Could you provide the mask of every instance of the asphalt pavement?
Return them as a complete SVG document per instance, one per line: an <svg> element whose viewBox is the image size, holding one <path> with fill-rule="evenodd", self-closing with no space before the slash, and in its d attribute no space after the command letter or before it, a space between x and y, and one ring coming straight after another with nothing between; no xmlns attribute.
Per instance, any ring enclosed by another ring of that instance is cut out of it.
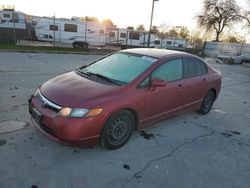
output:
<svg viewBox="0 0 250 188"><path fill-rule="evenodd" d="M0 188L52 188L77 188L81 187L122 188L140 187L147 188L157 187L162 188L194 188L198 187L207 188L246 188L250 187L250 66L219 64L212 59L207 59L212 66L220 70L223 76L221 93L211 112L206 115L199 115L195 112L189 112L164 121L139 132L135 131L127 144L118 150L111 151L103 149L98 145L92 148L84 149L64 146L48 139L31 124L28 109L28 97L34 93L37 87L48 79L88 63L101 56L91 55L57 54L35 53L0 52Z"/></svg>

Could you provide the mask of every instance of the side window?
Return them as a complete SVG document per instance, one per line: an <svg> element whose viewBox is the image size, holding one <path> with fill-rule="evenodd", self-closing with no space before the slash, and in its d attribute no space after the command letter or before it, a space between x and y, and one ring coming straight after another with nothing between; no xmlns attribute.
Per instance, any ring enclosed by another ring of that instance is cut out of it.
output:
<svg viewBox="0 0 250 188"><path fill-rule="evenodd" d="M53 30L58 31L58 25L50 25L50 30Z"/></svg>
<svg viewBox="0 0 250 188"><path fill-rule="evenodd" d="M172 41L167 41L167 45L172 45Z"/></svg>
<svg viewBox="0 0 250 188"><path fill-rule="evenodd" d="M173 59L175 60L171 60L160 66L152 73L152 78L156 78L161 79L167 81L173 81L182 79L182 59Z"/></svg>
<svg viewBox="0 0 250 188"><path fill-rule="evenodd" d="M138 40L140 39L140 33L139 32L131 31L129 34L129 39Z"/></svg>
<svg viewBox="0 0 250 188"><path fill-rule="evenodd" d="M126 33L120 33L120 38L126 38L127 37Z"/></svg>
<svg viewBox="0 0 250 188"><path fill-rule="evenodd" d="M160 40L156 40L155 39L154 44L159 45L160 45Z"/></svg>
<svg viewBox="0 0 250 188"><path fill-rule="evenodd" d="M73 24L67 24L65 23L64 27L64 31L69 32L77 32L77 25Z"/></svg>
<svg viewBox="0 0 250 188"><path fill-rule="evenodd" d="M184 63L184 72L185 78L193 77L194 76L198 76L204 74L208 73L207 72L207 68L205 64L201 61L197 59L193 58L186 58L185 62Z"/></svg>
<svg viewBox="0 0 250 188"><path fill-rule="evenodd" d="M208 70L207 69L207 65L204 63L200 61L198 61L200 74L207 74Z"/></svg>
<svg viewBox="0 0 250 188"><path fill-rule="evenodd" d="M115 32L110 32L109 35L109 37L115 37Z"/></svg>
<svg viewBox="0 0 250 188"><path fill-rule="evenodd" d="M3 14L3 17L6 18L10 18L12 16L9 14Z"/></svg>

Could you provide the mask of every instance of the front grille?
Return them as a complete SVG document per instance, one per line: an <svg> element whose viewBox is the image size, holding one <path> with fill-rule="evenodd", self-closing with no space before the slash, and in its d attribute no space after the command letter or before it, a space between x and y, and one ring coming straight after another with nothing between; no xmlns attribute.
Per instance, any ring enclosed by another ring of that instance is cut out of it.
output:
<svg viewBox="0 0 250 188"><path fill-rule="evenodd" d="M45 125L41 123L39 123L39 126L47 133L55 137L56 137L55 131Z"/></svg>
<svg viewBox="0 0 250 188"><path fill-rule="evenodd" d="M45 97L42 95L40 91L38 91L38 97L41 101L43 105L43 107L45 107L49 108L54 111L57 112L59 112L62 108L62 107L56 104L49 100Z"/></svg>

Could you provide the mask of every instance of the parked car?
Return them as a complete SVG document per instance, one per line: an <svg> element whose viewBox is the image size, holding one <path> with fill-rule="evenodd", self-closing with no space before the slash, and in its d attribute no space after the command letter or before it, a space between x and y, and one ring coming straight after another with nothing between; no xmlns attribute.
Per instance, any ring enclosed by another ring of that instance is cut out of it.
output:
<svg viewBox="0 0 250 188"><path fill-rule="evenodd" d="M42 84L35 93L29 100L29 111L32 117L32 121L36 127L49 137L64 144L91 146L100 142L101 145L109 149L116 149L126 144L134 130L142 129L147 126L159 121L181 113L187 111L196 110L201 114L207 114L211 109L220 92L221 84L221 73L213 68L198 57L187 53L161 49L149 49L140 48L124 50L106 56L86 66L82 66L74 71L69 72L56 77Z"/></svg>
<svg viewBox="0 0 250 188"><path fill-rule="evenodd" d="M225 62L225 61L230 63L231 60L231 63L238 64L242 64L244 60L244 55L240 54L240 53L224 52L223 54L219 54L217 58L222 61Z"/></svg>

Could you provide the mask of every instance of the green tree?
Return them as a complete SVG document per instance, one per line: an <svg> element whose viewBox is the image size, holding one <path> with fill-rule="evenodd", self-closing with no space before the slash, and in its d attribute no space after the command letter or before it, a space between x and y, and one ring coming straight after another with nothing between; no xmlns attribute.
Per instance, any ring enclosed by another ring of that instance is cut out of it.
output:
<svg viewBox="0 0 250 188"><path fill-rule="evenodd" d="M203 28L207 31L215 31L216 37L216 41L219 41L220 36L223 31L226 27L230 27L233 23L240 21L239 15L240 11L240 7L236 4L235 0L204 0L202 14L198 15L197 20L199 26Z"/></svg>

